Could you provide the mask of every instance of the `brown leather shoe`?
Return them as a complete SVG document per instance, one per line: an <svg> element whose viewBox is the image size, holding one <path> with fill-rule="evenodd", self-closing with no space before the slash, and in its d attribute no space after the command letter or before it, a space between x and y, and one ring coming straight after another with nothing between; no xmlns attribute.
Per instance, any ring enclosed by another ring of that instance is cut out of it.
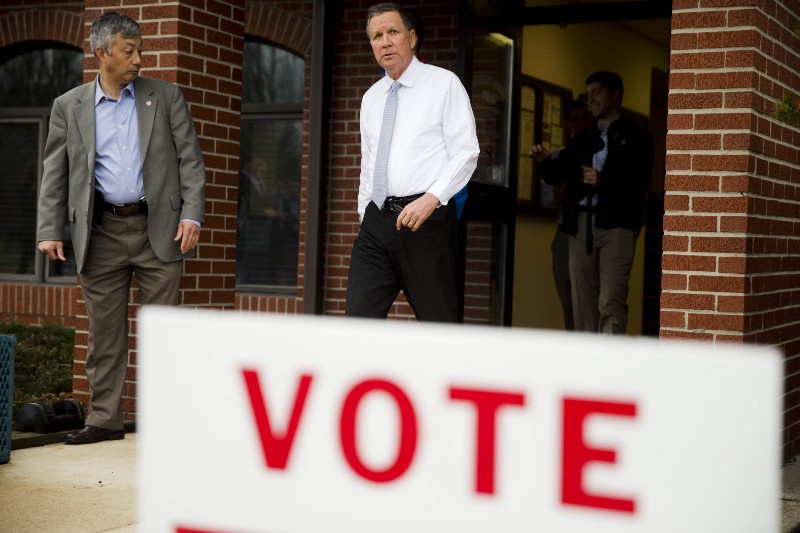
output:
<svg viewBox="0 0 800 533"><path fill-rule="evenodd" d="M94 443L107 440L119 440L124 439L124 429L115 430L102 428L90 425L86 425L83 429L75 433L71 433L66 436L66 444L85 444Z"/></svg>

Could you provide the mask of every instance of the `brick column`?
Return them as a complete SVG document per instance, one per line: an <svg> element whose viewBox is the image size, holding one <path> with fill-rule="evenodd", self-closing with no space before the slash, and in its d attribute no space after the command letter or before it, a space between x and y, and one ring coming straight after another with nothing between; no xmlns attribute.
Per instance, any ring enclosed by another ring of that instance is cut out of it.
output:
<svg viewBox="0 0 800 533"><path fill-rule="evenodd" d="M796 95L800 84L800 40L794 33L800 25L796 0L745 0L733 3L703 0L674 0L673 4L663 257L662 262L661 337L774 345L782 348L786 356L786 396L784 458L791 458L798 453L800 422L800 396L798 389L800 363L800 132L771 118L774 102L787 93Z"/></svg>
<svg viewBox="0 0 800 533"><path fill-rule="evenodd" d="M244 0L220 1L155 1L144 5L135 0L87 1L85 6L84 47L86 54L85 82L94 79L98 71L88 40L91 24L103 12L116 11L129 15L141 24L144 43L143 76L162 79L179 85L189 105L203 152L206 169L206 216L197 258L185 261L182 283L182 302L183 306L233 309L234 305L239 142L244 19ZM74 392L83 401L88 401L88 386L85 379L86 342L88 338L88 324L81 296L76 335ZM122 397L127 420L135 420L136 380L136 324L135 317L138 295L134 288L130 311L130 354L127 384Z"/></svg>

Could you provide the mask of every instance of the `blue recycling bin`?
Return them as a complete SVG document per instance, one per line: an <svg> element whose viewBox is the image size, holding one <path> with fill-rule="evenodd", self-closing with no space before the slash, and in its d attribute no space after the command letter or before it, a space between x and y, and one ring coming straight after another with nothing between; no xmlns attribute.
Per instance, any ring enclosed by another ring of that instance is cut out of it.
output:
<svg viewBox="0 0 800 533"><path fill-rule="evenodd" d="M14 385L14 360L16 341L16 336L12 335L0 334L0 464L4 464L10 462L12 417L12 409Z"/></svg>

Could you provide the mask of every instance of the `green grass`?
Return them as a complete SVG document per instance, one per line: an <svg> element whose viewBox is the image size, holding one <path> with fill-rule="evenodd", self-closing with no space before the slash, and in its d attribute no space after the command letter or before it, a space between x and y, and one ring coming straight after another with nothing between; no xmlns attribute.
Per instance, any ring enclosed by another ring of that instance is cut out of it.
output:
<svg viewBox="0 0 800 533"><path fill-rule="evenodd" d="M800 100L795 101L790 95L785 95L780 101L776 102L773 117L782 122L795 126L800 126Z"/></svg>
<svg viewBox="0 0 800 533"><path fill-rule="evenodd" d="M14 370L13 416L16 417L17 406L41 400L52 400L71 396L72 388L73 366L74 330L60 325L52 324L37 327L14 323L0 323L0 334L16 335Z"/></svg>

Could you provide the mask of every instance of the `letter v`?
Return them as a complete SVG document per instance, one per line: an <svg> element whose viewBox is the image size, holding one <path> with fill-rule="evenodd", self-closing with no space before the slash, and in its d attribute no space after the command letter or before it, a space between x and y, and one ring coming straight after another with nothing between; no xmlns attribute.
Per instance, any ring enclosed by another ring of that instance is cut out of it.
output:
<svg viewBox="0 0 800 533"><path fill-rule="evenodd" d="M244 369L242 371L261 443L267 468L285 469L289 455L308 391L313 377L307 374L301 376L291 416L285 433L281 436L277 435L271 428L265 399L262 393L259 377L257 371Z"/></svg>

